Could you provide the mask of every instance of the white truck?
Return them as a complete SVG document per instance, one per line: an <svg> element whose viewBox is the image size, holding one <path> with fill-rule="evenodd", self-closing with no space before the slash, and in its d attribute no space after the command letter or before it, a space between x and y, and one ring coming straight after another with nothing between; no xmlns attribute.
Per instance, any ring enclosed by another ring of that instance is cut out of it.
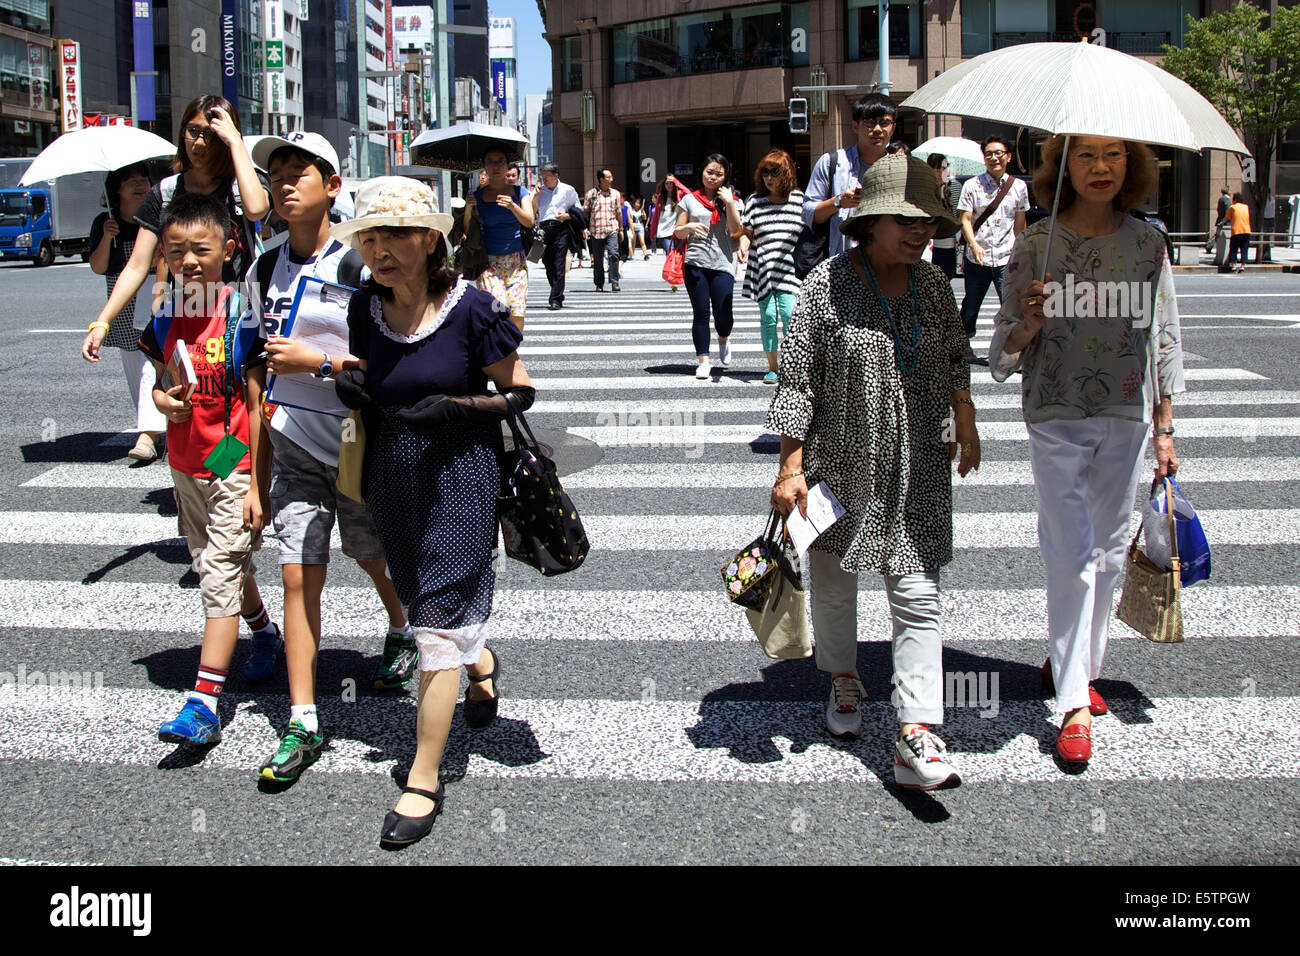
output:
<svg viewBox="0 0 1300 956"><path fill-rule="evenodd" d="M19 186L18 181L32 162L31 157L21 158L0 158L0 260L27 259L39 267L52 264L56 255L85 257L89 254L88 243L90 227L95 217L107 208L103 173L76 174L28 186Z"/></svg>

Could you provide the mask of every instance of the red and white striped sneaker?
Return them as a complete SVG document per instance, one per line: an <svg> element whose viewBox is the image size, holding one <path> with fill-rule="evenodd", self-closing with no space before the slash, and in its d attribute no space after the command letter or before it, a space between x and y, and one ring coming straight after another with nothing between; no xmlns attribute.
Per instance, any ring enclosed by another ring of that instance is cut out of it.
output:
<svg viewBox="0 0 1300 956"><path fill-rule="evenodd" d="M897 785L902 788L928 790L960 786L960 777L945 759L946 745L924 725L917 725L897 739L894 750L894 772Z"/></svg>

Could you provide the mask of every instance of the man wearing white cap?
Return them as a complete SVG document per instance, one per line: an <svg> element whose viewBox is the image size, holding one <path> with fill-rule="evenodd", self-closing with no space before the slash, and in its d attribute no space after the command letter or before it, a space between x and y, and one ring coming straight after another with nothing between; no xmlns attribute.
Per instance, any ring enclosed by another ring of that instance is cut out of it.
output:
<svg viewBox="0 0 1300 956"><path fill-rule="evenodd" d="M310 278L355 287L361 283L360 255L330 235L330 209L342 186L336 151L321 134L297 131L263 138L254 146L253 161L268 171L275 210L289 225L288 243L257 258L249 271L250 313L242 323L234 359L246 377L253 479L245 507L245 522L259 528L270 522L278 541L285 592L283 629L291 700L290 722L277 749L259 771L263 780L290 782L318 758L324 743L315 706L315 668L320 639L321 601L334 523L337 518L344 554L356 560L371 578L389 615L389 633L375 686L384 689L398 687L413 678L418 652L392 581L387 577L384 551L366 506L336 492L337 469L343 418L301 406L263 404L267 375L333 375L345 356L331 356L287 336L285 325L302 281ZM251 676L265 680L274 672L275 647L269 648Z"/></svg>

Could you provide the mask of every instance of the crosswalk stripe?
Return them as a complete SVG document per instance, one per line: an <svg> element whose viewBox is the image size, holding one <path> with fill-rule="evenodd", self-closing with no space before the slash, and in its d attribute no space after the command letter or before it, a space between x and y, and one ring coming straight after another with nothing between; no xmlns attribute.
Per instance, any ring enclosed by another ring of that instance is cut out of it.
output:
<svg viewBox="0 0 1300 956"><path fill-rule="evenodd" d="M779 783L853 782L880 785L870 757L889 750L898 727L894 709L882 702L863 704L863 738L851 743L832 742L824 732L820 702L789 701L563 700L509 698L504 702L489 754L510 753L495 760L476 747L468 753L467 778ZM1242 746L1242 727L1292 724L1300 715L1300 697L1192 698L1165 697L1148 700L1111 699L1115 717L1097 721L1089 781L1260 779L1300 777L1300 739L1278 734L1266 749ZM180 696L174 691L111 687L84 692L38 686L0 692L0 759L154 766L175 747L156 740L158 725L175 714ZM1044 701L986 699L989 706L951 707L939 731L949 746L949 759L966 784L1023 782L1070 785L1043 743L1055 733ZM322 724L333 741L311 772L386 775L413 751L415 708L410 698L318 703ZM236 714L224 725L222 743L204 755L205 768L254 772L279 741L267 714L287 711L285 695L258 695L256 699L230 694ZM377 759L372 737L374 726L410 727L411 733ZM458 721L452 722L453 738L469 734ZM70 734L78 741L74 754L67 745Z"/></svg>
<svg viewBox="0 0 1300 956"><path fill-rule="evenodd" d="M585 513L582 521L593 547L613 550L714 551L740 547L761 531L762 516L742 515L657 514L653 516ZM74 543L80 546L112 546L133 547L165 542L180 542L174 515L42 511L38 512L0 512L0 543L30 545ZM1300 509L1247 509L1198 511L1207 534L1216 544L1233 545L1300 544ZM957 550L1037 547L1037 518L1034 512L960 512L954 515L954 546ZM338 547L337 530L332 545Z"/></svg>
<svg viewBox="0 0 1300 956"><path fill-rule="evenodd" d="M528 414L587 414L604 415L655 414L693 412L714 413L739 412L766 412L774 390L769 386L765 393L743 398L712 398L701 395L693 399L648 399L642 402L602 400L538 401ZM1209 405L1214 406L1257 405L1267 407L1300 404L1300 391L1237 391L1225 394L1206 391L1192 391L1178 396L1178 407ZM1005 392L983 397L979 404L980 410L1022 408L1021 396Z"/></svg>
<svg viewBox="0 0 1300 956"><path fill-rule="evenodd" d="M759 464L699 462L688 464L597 465L563 478L565 489L592 488L731 488L760 487L773 478L775 462ZM57 465L21 483L21 487L35 488L136 489L159 489L172 487L166 467L128 467L120 462L103 463L70 463ZM1249 482L1254 483L1290 482L1297 479L1297 459L1289 457L1260 457L1256 458L1197 458L1196 467L1205 480L1217 483ZM1027 461L983 460L979 470L954 480L954 487L1033 485L1032 469Z"/></svg>
<svg viewBox="0 0 1300 956"><path fill-rule="evenodd" d="M498 589L490 622L492 639L634 642L659 641L688 642L755 641L742 610L726 601L719 572L717 590ZM2 579L0 583L0 627L26 630L53 627L99 631L180 634L185 642L197 641L202 611L198 591L177 588L174 583L98 582ZM1181 600L1188 639L1300 635L1300 586L1245 586L1204 583L1185 590ZM971 589L943 589L940 614L945 640L1046 642L1047 624L1045 588ZM326 635L369 635L376 647L387 621L373 588L327 585L322 601L322 629ZM860 592L858 633L861 640L890 640L891 622L883 593ZM282 588L266 581L259 587L273 620L281 620ZM1144 640L1118 622L1111 630L1112 639ZM863 573L861 582L874 585L879 577Z"/></svg>
<svg viewBox="0 0 1300 956"><path fill-rule="evenodd" d="M690 449L703 444L732 444L777 443L779 436L768 432L758 425L747 426L731 424L705 425L628 426L618 425L596 426L571 426L566 430L571 434L595 442L603 447L630 446ZM1300 417L1228 418L1180 418L1176 421L1177 433L1180 438L1228 438L1250 443L1259 438L1300 436ZM983 421L978 424L980 442L1027 441L1028 435L1024 421Z"/></svg>

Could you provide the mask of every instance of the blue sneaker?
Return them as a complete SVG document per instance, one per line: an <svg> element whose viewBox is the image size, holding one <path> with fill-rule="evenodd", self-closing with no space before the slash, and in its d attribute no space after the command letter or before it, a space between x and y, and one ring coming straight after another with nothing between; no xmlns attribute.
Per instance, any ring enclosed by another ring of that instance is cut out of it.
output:
<svg viewBox="0 0 1300 956"><path fill-rule="evenodd" d="M158 735L161 742L180 743L186 742L197 745L210 745L218 743L221 737L219 720L204 703L194 698L188 698L177 717L163 724L159 729Z"/></svg>
<svg viewBox="0 0 1300 956"><path fill-rule="evenodd" d="M278 625L273 625L275 632L273 637L265 637L254 634L251 639L252 649L242 668L243 679L252 683L268 681L275 672L277 658L283 646L283 641Z"/></svg>

